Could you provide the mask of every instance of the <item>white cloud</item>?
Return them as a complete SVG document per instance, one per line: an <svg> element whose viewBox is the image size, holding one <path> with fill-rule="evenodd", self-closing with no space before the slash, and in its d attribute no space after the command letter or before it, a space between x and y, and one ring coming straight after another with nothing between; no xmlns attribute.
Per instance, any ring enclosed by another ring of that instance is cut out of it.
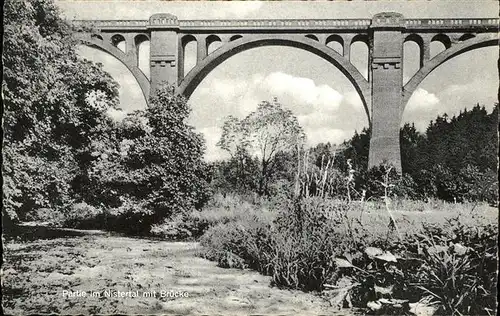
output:
<svg viewBox="0 0 500 316"><path fill-rule="evenodd" d="M463 84L452 84L440 92L439 95L443 101L443 109L449 114L456 113L466 107L471 108L477 103L485 105L487 109L491 110L496 100L498 88L498 79L478 78L475 79Z"/></svg>
<svg viewBox="0 0 500 316"><path fill-rule="evenodd" d="M418 88L413 94L409 100L407 105L403 114L403 118L401 124L408 122L414 123L417 130L424 132L428 125L430 120L434 119L437 114L442 110L442 105L440 100L436 94L428 92L426 89Z"/></svg>
<svg viewBox="0 0 500 316"><path fill-rule="evenodd" d="M350 91L352 92L348 92L344 95L344 99L353 109L360 110L364 110L364 107L361 99L359 95L356 91Z"/></svg>
<svg viewBox="0 0 500 316"><path fill-rule="evenodd" d="M208 95L216 96L226 101L228 101L241 95L245 93L249 86L247 82L239 80L220 79L216 80L213 80L210 85L200 89L200 93Z"/></svg>
<svg viewBox="0 0 500 316"><path fill-rule="evenodd" d="M305 115L298 115L297 118L301 126L305 129L315 129L321 127L327 126L331 126L334 124L337 117L334 115L323 113L320 111L316 111Z"/></svg>
<svg viewBox="0 0 500 316"><path fill-rule="evenodd" d="M273 72L264 78L260 84L263 90L267 90L271 94L280 98L288 99L297 104L297 109L303 113L310 113L317 110L325 112L335 112L342 102L343 96L337 91L327 85L318 85L312 80L308 78L297 77L281 72Z"/></svg>
<svg viewBox="0 0 500 316"><path fill-rule="evenodd" d="M338 129L332 128L323 127L318 129L310 130L307 134L307 143L309 146L313 146L319 143L325 143L329 142L333 144L340 144L355 131L346 131Z"/></svg>
<svg viewBox="0 0 500 316"><path fill-rule="evenodd" d="M270 101L275 97L284 105L290 109L297 115L304 115L316 112L332 114L338 110L343 98L339 92L327 85L317 85L313 80L306 78L293 76L282 72L273 72L265 76L261 74L256 74L247 80L235 79L215 79L199 88L199 93L202 95L205 102L217 104L217 108L212 110L220 113L221 107L236 107L239 113L231 113L235 116L242 117L255 110L257 106L261 101L266 100Z"/></svg>
<svg viewBox="0 0 500 316"><path fill-rule="evenodd" d="M440 102L439 98L433 93L429 93L428 91L421 88L418 88L413 94L409 100L407 105L404 111L413 112L427 112L435 108Z"/></svg>

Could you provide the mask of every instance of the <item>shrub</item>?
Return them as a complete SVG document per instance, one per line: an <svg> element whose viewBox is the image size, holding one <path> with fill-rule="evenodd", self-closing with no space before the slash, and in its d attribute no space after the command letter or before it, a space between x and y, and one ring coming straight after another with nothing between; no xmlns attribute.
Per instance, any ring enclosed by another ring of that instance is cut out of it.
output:
<svg viewBox="0 0 500 316"><path fill-rule="evenodd" d="M341 223L338 214L340 205L334 205L318 198L305 198L290 204L280 214L276 220L277 232L274 237L273 248L273 255L271 263L272 269L273 283L277 285L306 290L321 290L324 283L331 279L336 270L331 258L344 248L344 244L338 237L334 227Z"/></svg>
<svg viewBox="0 0 500 316"><path fill-rule="evenodd" d="M365 172L357 172L355 179L355 187L358 192L365 191L366 193L366 198L380 198L386 196L394 196L393 189L396 183L399 181L400 177L394 167L386 164L382 164L371 168ZM392 187L385 187L389 185Z"/></svg>
<svg viewBox="0 0 500 316"><path fill-rule="evenodd" d="M151 98L149 106L144 110L129 113L123 120L117 123L93 141L89 150L89 163L83 187L88 189L87 203L99 203L110 210L107 216L107 225L108 229L144 235L150 234L151 224L158 224L166 219L190 212L194 209L201 209L209 199L211 192L208 185L209 171L203 160L204 141L201 135L196 133L193 127L186 123L190 110L186 98L176 93L175 88L171 85L164 85ZM114 229L113 224L120 226Z"/></svg>
<svg viewBox="0 0 500 316"><path fill-rule="evenodd" d="M349 202L318 197L303 197L284 200L269 205L271 217L265 216L266 211L251 205L240 215L226 221L227 217L219 215L216 225L210 227L201 240L205 250L204 256L223 267L252 268L271 276L272 284L281 287L300 289L305 291L324 290L335 286L346 288L343 302L367 309L376 314L408 314L427 309L442 315L469 314L484 314L494 311L496 290L496 238L498 227L490 223L494 210L483 205L474 210L473 204L428 203L413 201L403 205L406 211L395 211L392 215L377 207L377 202ZM390 221L395 217L402 236L395 233L395 224Z"/></svg>
<svg viewBox="0 0 500 316"><path fill-rule="evenodd" d="M201 240L201 244L207 248L203 255L206 259L217 261L220 267L252 268L265 273L268 273L268 267L271 239L271 221L264 216L253 213L254 214L248 214L238 221L232 221L224 224L220 223L209 228Z"/></svg>
<svg viewBox="0 0 500 316"><path fill-rule="evenodd" d="M303 152L298 162L297 173L295 179L294 196L308 197L313 196L330 198L334 197L339 198L350 197L352 193L351 177L353 170L348 170L344 173L335 166L335 157L334 153L323 154L320 156L312 150ZM347 163L349 169L353 169L350 160Z"/></svg>
<svg viewBox="0 0 500 316"><path fill-rule="evenodd" d="M486 314L495 310L496 292L496 281L497 261L496 256L497 242L496 237L498 233L496 227L489 225L482 230L475 229L463 231L459 225L455 231L456 238L450 239L438 234L430 234L422 236L419 242L425 250L425 255L421 256L424 261L417 276L414 281L418 282L422 285L417 286L422 295L427 294L432 296L432 300L440 305L438 312L443 315L457 315L464 314L473 315Z"/></svg>
<svg viewBox="0 0 500 316"><path fill-rule="evenodd" d="M57 226L63 224L67 217L67 212L63 212L60 210L56 210L48 208L39 208L28 212L24 215L24 219L28 221L38 222L42 222L52 226Z"/></svg>
<svg viewBox="0 0 500 316"><path fill-rule="evenodd" d="M5 182L3 200L6 211L2 216L12 218L12 214L16 212L20 220L26 220L25 215L35 209L49 209L62 215L76 199L81 198L71 185L74 179L82 172L81 168L85 165L79 154L110 120L105 111L117 105L118 97L118 86L107 73L103 71L102 66L78 57L78 43L73 37L71 26L61 17L61 13L53 0L20 0L4 2L4 24L3 59L4 71L2 90L2 97L4 108L2 125L4 138L2 175Z"/></svg>
<svg viewBox="0 0 500 316"><path fill-rule="evenodd" d="M103 210L97 207L89 205L84 202L73 205L68 213L65 217L63 224L65 227L80 228L103 228L103 224L102 222L104 215Z"/></svg>
<svg viewBox="0 0 500 316"><path fill-rule="evenodd" d="M166 239L171 240L183 239L187 239L194 236L199 236L198 230L196 222L187 220L182 214L177 214L170 218L165 220L162 222L157 224L153 224L150 231L152 235Z"/></svg>
<svg viewBox="0 0 500 316"><path fill-rule="evenodd" d="M227 161L219 161L211 163L212 173L211 186L215 192L216 191L226 194L236 193L241 194L247 194L253 192L257 192L258 186L258 176L260 172L258 159L251 156L246 149L239 148Z"/></svg>
<svg viewBox="0 0 500 316"><path fill-rule="evenodd" d="M197 238L201 236L211 227L222 224L241 221L251 214L258 216L272 216L267 212L255 211L271 203L264 198L254 195L220 194L218 192L203 210L194 210L165 219L160 223L152 227L151 232L153 235L163 237L169 239L176 239Z"/></svg>
<svg viewBox="0 0 500 316"><path fill-rule="evenodd" d="M457 178L458 187L455 193L459 201L486 201L492 204L496 204L498 195L498 174L489 169L481 172L478 167L471 165L467 165L459 171L459 174Z"/></svg>
<svg viewBox="0 0 500 316"><path fill-rule="evenodd" d="M147 203L123 198L121 206L108 210L105 214L104 223L104 227L108 230L119 232L131 235L149 235L152 224L159 222L158 216L153 211L149 209Z"/></svg>
<svg viewBox="0 0 500 316"><path fill-rule="evenodd" d="M336 269L332 259L335 255L348 252L364 239L356 240L356 236L346 236L345 232L350 229L344 220L349 208L348 204L341 201L329 200L316 197L310 197L294 200L288 200L274 205L269 214L262 210L246 211L236 220L225 223L221 222L210 228L201 239L202 244L206 247L205 257L218 262L221 267L250 267L267 274L272 275L272 281L274 285L305 290L321 290L326 282L331 282L335 277Z"/></svg>
<svg viewBox="0 0 500 316"><path fill-rule="evenodd" d="M106 213L101 208L90 205L84 202L74 204L63 211L56 209L56 210L49 208L40 208L29 212L25 214L25 219L29 221L40 222L50 226L75 228L84 229L105 229L105 223Z"/></svg>
<svg viewBox="0 0 500 316"><path fill-rule="evenodd" d="M432 225L424 224L418 233L411 234L401 241L393 242L382 247L367 247L356 257L347 259L336 258L342 262L342 275L352 277L356 285L351 291L350 297L353 304L360 307L366 306L377 314L406 314L419 303L421 308L429 308L441 315L471 315L488 314L495 310L496 284L496 238L498 229L496 225L487 225L480 227L462 224L459 216L443 225Z"/></svg>

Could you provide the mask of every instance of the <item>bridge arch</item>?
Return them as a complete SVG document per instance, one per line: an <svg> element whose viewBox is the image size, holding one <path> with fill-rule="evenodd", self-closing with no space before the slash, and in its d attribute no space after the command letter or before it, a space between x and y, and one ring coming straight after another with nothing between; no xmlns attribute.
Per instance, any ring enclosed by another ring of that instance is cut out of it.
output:
<svg viewBox="0 0 500 316"><path fill-rule="evenodd" d="M434 42L439 42L443 44L446 50L447 49L451 47L451 40L449 36L445 34L441 33L438 34L431 38L431 43Z"/></svg>
<svg viewBox="0 0 500 316"><path fill-rule="evenodd" d="M340 35L336 34L332 34L326 38L325 44L338 52L339 54L344 55L344 52L346 49L344 45L344 40Z"/></svg>
<svg viewBox="0 0 500 316"><path fill-rule="evenodd" d="M317 36L313 34L308 34L304 37L306 37L313 40L318 41L319 41Z"/></svg>
<svg viewBox="0 0 500 316"><path fill-rule="evenodd" d="M284 46L293 47L305 50L314 54L326 60L338 68L347 78L351 82L358 93L363 103L368 119L371 127L371 120L369 108L371 101L370 86L367 80L363 76L349 61L332 49L310 38L295 36L281 36L265 35L257 37L256 36L240 38L228 43L208 56L194 67L184 78L179 85L178 91L189 98L195 89L210 72L227 59L239 53L253 48L265 46Z"/></svg>
<svg viewBox="0 0 500 316"><path fill-rule="evenodd" d="M121 50L110 43L108 43L94 36L88 36L88 34L77 34L75 38L83 44L92 47L109 54L114 57L127 67L127 68L131 73L137 81L140 87L145 99L147 104L149 99L150 89L150 83L148 79L144 73L140 69L138 65L134 65L129 62L127 57L125 53Z"/></svg>
<svg viewBox="0 0 500 316"><path fill-rule="evenodd" d="M497 46L499 43L499 38L494 34L483 34L459 43L455 44L449 48L437 55L423 66L408 82L403 88L403 99L401 112L401 117L408 102L413 93L422 81L435 69L447 61L466 52L476 49L491 46Z"/></svg>
<svg viewBox="0 0 500 316"><path fill-rule="evenodd" d="M243 37L242 35L237 34L235 35L234 35L230 37L229 41L233 41Z"/></svg>
<svg viewBox="0 0 500 316"><path fill-rule="evenodd" d="M134 42L137 48L140 44L141 44L145 42L150 41L150 37L146 34L141 33L134 36Z"/></svg>
<svg viewBox="0 0 500 316"><path fill-rule="evenodd" d="M216 50L221 46L223 41L222 40L220 36L214 34L208 35L205 40L205 42L207 54L209 54Z"/></svg>
<svg viewBox="0 0 500 316"><path fill-rule="evenodd" d="M475 37L477 37L473 34L469 33L464 33L459 39L459 41L463 41L474 38Z"/></svg>
<svg viewBox="0 0 500 316"><path fill-rule="evenodd" d="M418 58L420 66L421 67L423 66L424 58L424 41L421 35L420 35L416 33L409 33L404 39L404 44L409 43L415 43L418 47Z"/></svg>

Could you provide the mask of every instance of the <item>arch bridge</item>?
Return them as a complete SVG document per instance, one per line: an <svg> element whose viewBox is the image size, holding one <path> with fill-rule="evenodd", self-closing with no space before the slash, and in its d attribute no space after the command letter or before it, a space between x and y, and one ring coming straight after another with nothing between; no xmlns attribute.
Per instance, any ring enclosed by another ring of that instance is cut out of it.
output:
<svg viewBox="0 0 500 316"><path fill-rule="evenodd" d="M391 163L401 170L401 162L399 138L399 128L405 106L412 94L423 79L437 67L448 60L467 51L499 44L498 31L499 19L405 19L400 13L387 12L377 14L371 19L301 19L251 20L181 20L170 14L155 14L148 20L74 20L79 31L76 36L85 44L107 52L122 62L133 74L147 100L150 92L158 87L161 82L167 81L176 85L178 91L189 98L197 86L209 72L231 56L251 48L270 45L291 46L311 52L333 64L348 78L360 96L364 106L372 132L370 143L369 166L374 166L385 161ZM408 41L415 42L419 48L420 68L407 83L403 85L403 44ZM350 62L351 44L363 41L368 47L368 80ZM139 44L150 41L150 80L139 68ZM197 63L187 74L184 68L186 45L191 42L197 42ZM430 46L433 41L441 42L446 49L431 59ZM217 41L221 44L216 50L209 53L209 46ZM338 52L327 45L335 41L342 49ZM122 42L126 43L124 52L117 46Z"/></svg>

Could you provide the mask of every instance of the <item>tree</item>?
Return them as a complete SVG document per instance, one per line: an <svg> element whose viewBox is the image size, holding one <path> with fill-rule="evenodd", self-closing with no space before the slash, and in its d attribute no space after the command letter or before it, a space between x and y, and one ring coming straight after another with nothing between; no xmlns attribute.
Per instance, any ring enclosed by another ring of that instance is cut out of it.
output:
<svg viewBox="0 0 500 316"><path fill-rule="evenodd" d="M359 171L367 171L368 167L368 159L370 142L371 128L364 128L358 135L357 130L351 139L343 142L341 146L342 149L337 156L334 162L334 164L338 169L343 171L347 171L348 167L347 162L350 158L353 168Z"/></svg>
<svg viewBox="0 0 500 316"><path fill-rule="evenodd" d="M415 174L419 169L420 165L419 163L422 158L420 150L422 149L422 145L425 141L424 135L417 131L414 124L405 123L405 124L400 130L400 137L401 155L402 169L404 173Z"/></svg>
<svg viewBox="0 0 500 316"><path fill-rule="evenodd" d="M229 117L224 125L222 135L218 145L229 152L234 155L240 147L247 150L252 154L256 154L260 160L260 167L259 186L258 193L261 195L268 193L268 182L274 170L276 170L277 155L281 153L293 152L302 147L305 140L305 135L296 118L291 111L286 109L275 99L272 103L266 101L262 102L258 105L257 110L251 113L241 121L233 117Z"/></svg>
<svg viewBox="0 0 500 316"><path fill-rule="evenodd" d="M93 163L89 176L91 187L99 188L100 192L94 194L100 196L99 200L108 202L108 206L123 214L114 214L118 216L129 216L130 220L126 228L137 228L133 233L148 233L151 224L176 214L181 214L203 206L209 197L207 167L203 161L204 141L201 135L194 132L194 128L186 123L190 110L185 97L176 94L174 86L165 86L156 91L145 110L132 113L114 128L114 132L105 135L93 143L93 155L98 158ZM141 219L144 225L135 224L134 219Z"/></svg>
<svg viewBox="0 0 500 316"><path fill-rule="evenodd" d="M72 180L81 170L80 152L85 150L92 137L100 132L102 126L110 123L105 110L117 106L118 86L109 75L103 71L101 66L79 58L76 51L77 43L73 39L71 26L62 19L57 8L51 0L11 0L4 3L4 36L3 59L4 66L3 95L4 106L3 173L6 184L4 191L5 212L11 216L17 211L22 219L27 211L39 208L49 208L55 211L62 211L71 204L76 193L71 186Z"/></svg>
<svg viewBox="0 0 500 316"><path fill-rule="evenodd" d="M232 192L237 192L241 194L246 194L258 191L258 183L259 167L260 161L255 157L251 157L249 153L244 149L240 149L227 160L217 161L212 163L212 177L211 186L216 190L223 194L226 194Z"/></svg>

